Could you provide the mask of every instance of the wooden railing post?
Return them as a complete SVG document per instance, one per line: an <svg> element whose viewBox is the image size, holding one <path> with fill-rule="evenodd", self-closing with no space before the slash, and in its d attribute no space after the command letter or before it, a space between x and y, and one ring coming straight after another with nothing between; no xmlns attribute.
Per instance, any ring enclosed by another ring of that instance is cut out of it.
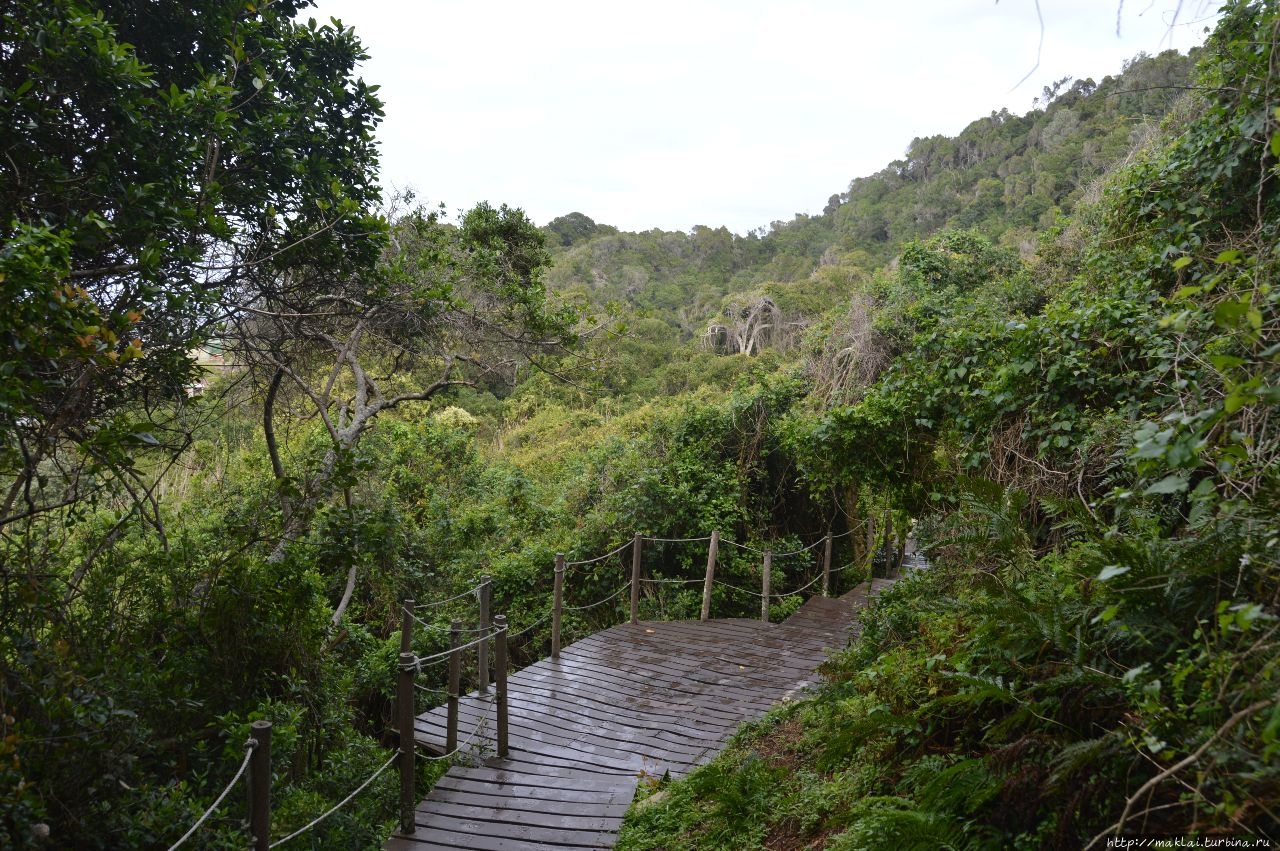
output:
<svg viewBox="0 0 1280 851"><path fill-rule="evenodd" d="M399 725L399 765L401 785L400 800L400 832L404 835L412 835L415 831L415 764L416 760L415 739L414 680L416 657L411 652L401 652L399 659L399 677L397 697L397 708Z"/></svg>
<svg viewBox="0 0 1280 851"><path fill-rule="evenodd" d="M268 851L270 844L270 822L271 744L272 722L260 720L251 723L251 738L256 742L250 759L249 780L250 811L249 816L250 829L253 839L252 851Z"/></svg>
<svg viewBox="0 0 1280 851"><path fill-rule="evenodd" d="M412 647L413 614L415 603L414 599L406 599L403 603L402 616L400 653L406 653L411 652Z"/></svg>
<svg viewBox="0 0 1280 851"><path fill-rule="evenodd" d="M558 659L561 645L561 631L563 600L563 586L565 567L565 555L559 552L555 558L553 586L552 627L551 646L551 659Z"/></svg>
<svg viewBox="0 0 1280 851"><path fill-rule="evenodd" d="M884 514L882 547L881 545L882 561L884 565L885 576L889 575L891 571L890 565L891 539L893 534L891 510L886 508ZM874 577L874 564L873 566L872 576Z"/></svg>
<svg viewBox="0 0 1280 851"><path fill-rule="evenodd" d="M508 755L508 719L507 670L508 663L507 632L507 619L505 615L499 615L493 620L496 629L495 642L495 687L497 756L505 759Z"/></svg>
<svg viewBox="0 0 1280 851"><path fill-rule="evenodd" d="M461 683L461 649L460 651L462 623L461 619L453 619L449 634L450 648L448 674L448 699L446 740L445 751L447 755L453 753L457 749L460 687Z"/></svg>
<svg viewBox="0 0 1280 851"><path fill-rule="evenodd" d="M630 623L635 624L638 618L638 609L640 586L641 558L642 537L640 533L635 533L633 540L630 597Z"/></svg>
<svg viewBox="0 0 1280 851"><path fill-rule="evenodd" d="M489 644L486 635L490 628L490 622L492 594L492 586L491 577L487 575L481 576L479 603L479 627L481 639L477 646L478 680L478 693L483 694L488 693L489 683Z"/></svg>
<svg viewBox="0 0 1280 851"><path fill-rule="evenodd" d="M762 591L761 618L763 622L768 623L770 618L771 575L773 554L772 551L766 551L763 556L762 579Z"/></svg>
<svg viewBox="0 0 1280 851"><path fill-rule="evenodd" d="M873 578L876 574L876 519L868 514L867 519L867 578Z"/></svg>
<svg viewBox="0 0 1280 851"><path fill-rule="evenodd" d="M830 583L831 575L832 537L829 533L825 538L824 545L822 567L822 593L824 597L831 597L831 587Z"/></svg>
<svg viewBox="0 0 1280 851"><path fill-rule="evenodd" d="M709 619L710 614L712 590L719 542L719 531L713 531L709 545L700 620L705 621Z"/></svg>

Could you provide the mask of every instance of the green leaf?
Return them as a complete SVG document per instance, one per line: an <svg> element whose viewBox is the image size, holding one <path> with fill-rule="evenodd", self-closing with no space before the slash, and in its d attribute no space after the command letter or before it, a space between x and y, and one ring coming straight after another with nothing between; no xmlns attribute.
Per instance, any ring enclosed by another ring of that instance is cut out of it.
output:
<svg viewBox="0 0 1280 851"><path fill-rule="evenodd" d="M1187 490L1188 486L1188 482L1184 475L1178 474L1173 474L1164 478L1147 488L1144 493L1148 495L1170 494L1183 492Z"/></svg>
<svg viewBox="0 0 1280 851"><path fill-rule="evenodd" d="M1238 300L1228 300L1222 302L1215 307L1214 314L1215 322L1221 327L1228 328L1234 326L1250 310L1248 301Z"/></svg>
<svg viewBox="0 0 1280 851"><path fill-rule="evenodd" d="M1119 604L1109 606L1094 618L1092 622L1096 623L1100 622L1105 623L1114 619L1119 611Z"/></svg>
<svg viewBox="0 0 1280 851"><path fill-rule="evenodd" d="M1105 582L1129 572L1131 568L1127 566L1113 565L1108 565L1101 571L1097 577L1097 581Z"/></svg>
<svg viewBox="0 0 1280 851"><path fill-rule="evenodd" d="M1190 256L1185 255L1175 260L1172 264L1172 268L1175 270L1179 270L1191 264L1194 259Z"/></svg>
<svg viewBox="0 0 1280 851"><path fill-rule="evenodd" d="M1220 372L1224 372L1230 369L1237 368L1245 365L1246 361L1242 358L1230 355L1219 354L1209 356L1210 363Z"/></svg>
<svg viewBox="0 0 1280 851"><path fill-rule="evenodd" d="M1229 394L1224 401L1223 406L1224 411L1228 414L1233 414L1248 405L1255 403L1258 400L1255 394L1237 390Z"/></svg>

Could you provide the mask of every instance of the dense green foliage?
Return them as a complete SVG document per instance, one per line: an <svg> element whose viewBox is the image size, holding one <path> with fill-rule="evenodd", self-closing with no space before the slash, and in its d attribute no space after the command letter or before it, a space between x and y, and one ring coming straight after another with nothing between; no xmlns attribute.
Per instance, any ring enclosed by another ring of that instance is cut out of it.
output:
<svg viewBox="0 0 1280 851"><path fill-rule="evenodd" d="M811 702L783 711L741 738L730 752L635 815L624 834L625 848L1099 848L1112 833L1256 835L1276 840L1280 703L1277 698L1277 491L1275 440L1277 298L1270 282L1275 269L1277 115L1268 91L1277 12L1266 4L1233 4L1202 52L1196 93L1105 182L1100 197L1042 235L1038 256L1025 265L970 234L949 234L908 246L868 300L887 364L874 381L822 410L797 433L807 476L816 483L870 483L916 516L934 567L899 584L864 621L862 638L828 666L828 683Z"/></svg>
<svg viewBox="0 0 1280 851"><path fill-rule="evenodd" d="M0 207L3 360L0 364L0 474L6 476L0 523L93 494L103 478L128 475L136 451L162 444L181 451L186 418L178 402L195 369L189 352L258 279L298 273L322 263L334 275L351 274L379 250L366 209L378 196L372 130L381 117L381 103L352 70L364 54L351 31L293 23L297 1L230 9L220 2L149 9L131 3L23 2L5 4L0 82L0 115L6 129Z"/></svg>
<svg viewBox="0 0 1280 851"><path fill-rule="evenodd" d="M1280 146L1270 82L1278 14L1266 4L1234 3L1194 64L1173 52L1135 59L1119 77L1060 83L1028 115L994 114L949 137L913 140L904 159L832 196L825 211L739 237L722 228L624 233L574 212L537 229L518 209L482 204L456 221L410 208L375 212L374 91L351 75L362 49L350 31L293 22L298 3L202 8L60 1L6 6L0 104L14 135L4 143L0 487L0 846L163 849L180 836L233 776L251 720L275 722L274 839L343 799L393 753L392 694L403 599L456 601L423 612L415 649L439 651L451 618L475 618L470 589L488 574L520 663L543 655L553 558L591 559L640 533L666 539L720 533L758 548L795 549L846 530L836 558L861 577L877 547L913 526L934 566L897 586L865 620L862 639L830 663L822 691L745 732L726 756L666 790L628 823L627 848L1082 847L1107 830L1268 832L1277 813L1277 525L1275 165ZM395 823L395 782L390 773L295 846L376 848ZM569 605L607 599L626 579L622 555L570 568ZM646 545L642 570L657 579L697 579L703 547ZM699 595L675 583L648 585L644 617L696 617ZM244 847L239 793L200 832L200 848ZM191 397L192 349L211 340L232 364ZM619 599L566 616L567 640L615 621L626 602ZM760 566L747 552L724 548L719 571L731 585L757 584ZM775 562L774 589L795 588L808 566L798 559ZM759 601L723 591L716 615L756 615Z"/></svg>

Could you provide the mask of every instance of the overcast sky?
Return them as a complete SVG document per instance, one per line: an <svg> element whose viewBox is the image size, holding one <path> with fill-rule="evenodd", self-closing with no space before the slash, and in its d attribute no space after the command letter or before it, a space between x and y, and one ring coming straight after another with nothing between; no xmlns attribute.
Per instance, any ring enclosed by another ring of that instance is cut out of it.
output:
<svg viewBox="0 0 1280 851"><path fill-rule="evenodd" d="M1128 0L1117 15L1121 0L1041 0L1043 43L1034 0L645 0L640 3L437 0L321 0L313 16L354 26L371 56L361 75L380 86L387 116L379 132L384 187L412 187L420 198L455 211L484 200L522 207L539 224L574 210L629 231L726 225L736 233L823 209L828 197L901 156L913 137L957 133L971 121L1003 107L1025 114L1044 86L1065 75L1100 80L1137 53L1199 45L1216 3L1183 0L1177 26L1170 28L1177 0Z"/></svg>

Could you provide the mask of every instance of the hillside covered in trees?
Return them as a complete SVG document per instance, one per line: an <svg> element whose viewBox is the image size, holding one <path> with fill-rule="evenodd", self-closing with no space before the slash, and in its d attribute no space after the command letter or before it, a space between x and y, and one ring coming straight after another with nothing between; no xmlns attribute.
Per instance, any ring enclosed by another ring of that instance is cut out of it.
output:
<svg viewBox="0 0 1280 851"><path fill-rule="evenodd" d="M539 227L503 198L451 218L379 192L374 132L383 114L376 90L354 75L365 50L352 31L306 21L305 2L148 8L126 3L18 0L5 7L0 56L0 229L0 846L19 848L169 848L233 778L252 720L274 722L273 838L287 835L343 799L394 753L393 690L402 601L455 598L489 574L522 663L547 652L545 610L555 553L594 557L639 533L672 539L720 532L760 548L799 549L834 531L846 584L868 574L878 551L913 534L932 563L887 593L816 694L747 729L724 756L677 784L653 783L622 834L624 848L1083 848L1124 832L1279 837L1278 556L1276 193L1280 101L1271 90L1280 15L1269 3L1232 2L1203 49L1135 58L1116 78L1060 81L1024 116L1002 111L974 121L959 136L913 139L902 159L832 195L823 211L738 236L723 228L625 233L576 211ZM296 844L317 848L375 848L395 828L397 783L390 772ZM189 847L244 848L242 803L230 796ZM640 601L644 618L697 617L698 594L659 584ZM699 577L697 553L657 546L645 566L657 580ZM614 591L620 566L603 560L576 577L576 603ZM607 606L569 614L566 639L613 624L622 610ZM465 598L422 614L439 650L452 617L472 617ZM727 553L719 567L731 584L758 583L759 563ZM758 616L759 600L724 598L716 614ZM790 588L802 565L775 564L774 588ZM421 765L421 789L442 769Z"/></svg>

